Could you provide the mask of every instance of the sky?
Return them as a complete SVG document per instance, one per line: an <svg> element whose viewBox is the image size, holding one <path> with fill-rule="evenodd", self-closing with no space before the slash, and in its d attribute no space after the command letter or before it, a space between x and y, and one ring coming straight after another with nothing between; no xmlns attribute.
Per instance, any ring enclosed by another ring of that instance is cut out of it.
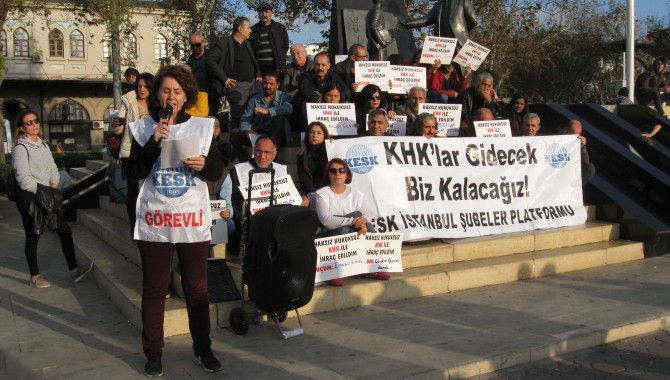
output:
<svg viewBox="0 0 670 380"><path fill-rule="evenodd" d="M636 14L636 18L648 16L667 16L670 12L670 0L635 0Z"/></svg>
<svg viewBox="0 0 670 380"><path fill-rule="evenodd" d="M670 0L635 0L636 15L636 19L640 19L649 16L663 16L667 17L670 13ZM299 33L289 31L289 38L292 43L301 43L305 44L311 42L321 42L322 38L319 31L323 28L328 28L330 25L324 25L320 26L313 23L309 23L307 24L301 24L302 31ZM253 18L256 19L256 15L249 15ZM252 26L256 20L251 20ZM299 22L304 22L304 19ZM625 2L627 0L621 0Z"/></svg>

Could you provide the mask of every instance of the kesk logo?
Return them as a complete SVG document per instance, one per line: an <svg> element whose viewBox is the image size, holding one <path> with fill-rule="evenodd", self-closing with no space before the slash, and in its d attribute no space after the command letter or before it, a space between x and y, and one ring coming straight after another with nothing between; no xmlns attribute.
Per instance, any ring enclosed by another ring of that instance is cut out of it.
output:
<svg viewBox="0 0 670 380"><path fill-rule="evenodd" d="M558 169L564 167L570 159L570 156L567 150L561 145L554 143L547 148L545 156L545 162L549 164L553 167Z"/></svg>
<svg viewBox="0 0 670 380"><path fill-rule="evenodd" d="M185 166L181 166L174 168L165 168L155 170L153 174L153 182L154 186L159 193L169 198L176 198L183 195L192 187L196 187L195 174L191 169ZM155 165L155 167L160 168L161 161L160 156Z"/></svg>
<svg viewBox="0 0 670 380"><path fill-rule="evenodd" d="M347 149L345 161L354 173L359 174L365 174L370 172L378 162L377 157L369 147L365 145L355 145Z"/></svg>

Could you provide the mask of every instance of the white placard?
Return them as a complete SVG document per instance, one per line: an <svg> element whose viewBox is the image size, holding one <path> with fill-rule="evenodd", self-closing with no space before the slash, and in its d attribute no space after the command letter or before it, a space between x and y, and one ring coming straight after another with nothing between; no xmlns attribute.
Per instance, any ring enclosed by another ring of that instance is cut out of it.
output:
<svg viewBox="0 0 670 380"><path fill-rule="evenodd" d="M390 120L390 124L388 130L388 132L394 136L406 136L407 124L407 115L397 115L392 119Z"/></svg>
<svg viewBox="0 0 670 380"><path fill-rule="evenodd" d="M227 221L220 216L220 212L226 209L226 200L210 200L210 204L212 213L212 224L211 231L212 237L211 244L217 244L228 243L228 238Z"/></svg>
<svg viewBox="0 0 670 380"><path fill-rule="evenodd" d="M458 41L456 38L451 38L431 36L426 36L424 43L420 60L420 63L433 64L437 58L443 64L448 64L452 62Z"/></svg>
<svg viewBox="0 0 670 380"><path fill-rule="evenodd" d="M199 147L200 145L198 140L200 137L198 134L194 133L180 139L165 139L160 142L161 146L161 169L170 168L181 166L183 161L190 157L197 156L200 154Z"/></svg>
<svg viewBox="0 0 670 380"><path fill-rule="evenodd" d="M386 61L355 61L355 83L358 83L357 92L360 92L367 84L374 84L380 87L381 91L389 91L390 89L389 82L392 78L390 66L390 62Z"/></svg>
<svg viewBox="0 0 670 380"><path fill-rule="evenodd" d="M438 123L437 127L436 136L444 137L445 136L458 136L460 125L462 104L425 103L419 103L419 114L424 113L424 112L433 114L436 118Z"/></svg>
<svg viewBox="0 0 670 380"><path fill-rule="evenodd" d="M221 219L220 212L226 210L226 203L225 199L223 200L210 200L210 204L212 213L212 220L214 220Z"/></svg>
<svg viewBox="0 0 670 380"><path fill-rule="evenodd" d="M290 176L290 175L275 178L274 187L274 205L288 204L299 205L302 203L302 199ZM250 206L252 215L268 206L271 186L270 185L270 180L253 183L251 195L252 200ZM248 187L240 184L239 188L245 200L248 195Z"/></svg>
<svg viewBox="0 0 670 380"><path fill-rule="evenodd" d="M398 233L368 233L364 235L366 244L366 264L368 273L383 272L403 272L401 251L402 249L402 234Z"/></svg>
<svg viewBox="0 0 670 380"><path fill-rule="evenodd" d="M457 54L455 58L454 56L453 62L458 64L464 67L470 66L475 72L480 66L488 55L490 51L490 49L483 46L472 41L468 39L466 43Z"/></svg>
<svg viewBox="0 0 670 380"><path fill-rule="evenodd" d="M476 136L479 137L489 138L494 137L512 137L511 128L509 120L505 119L500 120L482 121L474 121L473 123L475 128Z"/></svg>
<svg viewBox="0 0 670 380"><path fill-rule="evenodd" d="M426 238L458 238L579 225L587 221L582 195L580 141L572 136L548 136L501 138L466 138L426 139L422 137L363 137L355 139L337 139L328 149L329 159L340 158L346 161L353 173L352 188L361 192L364 198L376 210L370 221L379 233L403 233L403 240Z"/></svg>
<svg viewBox="0 0 670 380"><path fill-rule="evenodd" d="M390 66L392 76L391 81L392 87L388 94L408 94L409 90L413 87L419 86L426 90L427 86L427 76L425 67L411 66L394 66Z"/></svg>
<svg viewBox="0 0 670 380"><path fill-rule="evenodd" d="M308 124L314 121L319 121L324 123L328 129L330 135L336 136L339 135L357 135L358 129L356 126L356 120L355 105L352 103L306 103L307 109L307 118Z"/></svg>
<svg viewBox="0 0 670 380"><path fill-rule="evenodd" d="M385 272L403 272L401 257L402 234L396 233L369 233L360 236L356 232L348 234L335 236L325 238L315 239L315 244L318 254L315 282L325 281L337 278L347 277L364 273Z"/></svg>

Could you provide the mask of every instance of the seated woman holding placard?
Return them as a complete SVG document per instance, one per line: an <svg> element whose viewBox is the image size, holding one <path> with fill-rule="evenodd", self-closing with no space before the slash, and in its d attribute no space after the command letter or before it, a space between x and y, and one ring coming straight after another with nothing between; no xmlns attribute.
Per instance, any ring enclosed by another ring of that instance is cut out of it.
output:
<svg viewBox="0 0 670 380"><path fill-rule="evenodd" d="M352 171L343 159L336 158L327 162L322 184L325 185L314 194L315 208L322 226L322 237L340 235L355 232L362 235L369 231L374 233L374 228L369 222L374 212L371 207L367 204L363 193L348 186L352 180ZM366 277L382 280L389 280L390 274L383 272L365 274ZM333 286L343 286L343 278L337 278L327 282Z"/></svg>

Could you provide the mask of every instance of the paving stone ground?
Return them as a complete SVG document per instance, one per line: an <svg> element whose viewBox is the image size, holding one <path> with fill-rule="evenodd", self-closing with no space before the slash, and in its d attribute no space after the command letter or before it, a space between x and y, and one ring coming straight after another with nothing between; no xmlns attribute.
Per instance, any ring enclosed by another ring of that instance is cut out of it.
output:
<svg viewBox="0 0 670 380"><path fill-rule="evenodd" d="M564 275L380 304L303 317L306 334L286 341L279 339L273 325L252 326L246 336L237 336L227 329L212 329L213 349L224 364L223 372L214 375L206 373L193 363L190 335L168 337L163 358L165 379L401 379L406 378L437 379L446 377L451 369L502 357L507 360L534 355L530 348L559 343L567 337L586 333L597 337L611 326L648 322L661 328L670 318L670 258L656 258ZM90 277L78 284L71 283L56 235L45 233L39 245L39 260L42 273L54 285L47 290L28 287L28 273L23 252L24 236L14 204L0 198L0 380L31 379L143 379L144 356L141 350L140 334L101 291ZM629 339L572 356L532 363L491 375L500 378L561 379L660 379L669 377L668 333L663 331L651 335ZM285 323L295 325L295 318Z"/></svg>
<svg viewBox="0 0 670 380"><path fill-rule="evenodd" d="M662 330L653 333L626 339L610 344L602 345L589 349L552 359L546 359L485 375L470 378L470 380L499 380L566 379L584 380L589 379L644 379L653 380L670 379L670 331Z"/></svg>

